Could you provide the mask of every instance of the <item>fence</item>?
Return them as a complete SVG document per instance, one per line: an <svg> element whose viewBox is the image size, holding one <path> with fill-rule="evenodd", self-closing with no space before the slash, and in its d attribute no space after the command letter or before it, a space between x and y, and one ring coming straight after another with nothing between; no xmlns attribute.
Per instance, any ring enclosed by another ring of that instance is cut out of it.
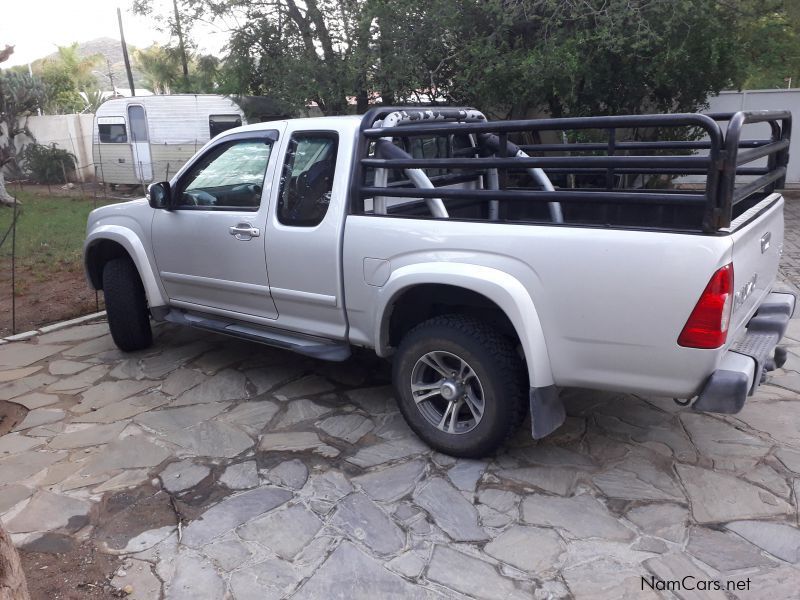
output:
<svg viewBox="0 0 800 600"><path fill-rule="evenodd" d="M76 157L76 170L70 178L75 184L95 181L126 185L141 185L170 178L206 141L195 139L174 140L169 144L150 144L146 158L136 163L137 154L131 143L113 144L97 144L93 131L95 114L69 114L34 116L28 118L27 125L32 137L21 135L14 139L18 157L25 145L35 142L44 145L56 144L58 148L68 151Z"/></svg>
<svg viewBox="0 0 800 600"><path fill-rule="evenodd" d="M18 181L7 185L7 192L19 200L11 206L0 208L0 316L0 338L41 327L52 322L64 320L102 309L102 300L88 284L83 274L81 252L88 212L99 206L128 198L109 195L102 186L92 183L78 183L65 190L60 186L29 185Z"/></svg>
<svg viewBox="0 0 800 600"><path fill-rule="evenodd" d="M16 227L19 215L18 207L18 203L14 202L12 209L12 221L8 228L0 239L0 249L1 251L9 236L11 237L11 319L12 334L16 334Z"/></svg>
<svg viewBox="0 0 800 600"><path fill-rule="evenodd" d="M131 143L94 145L94 114L72 115L31 116L26 122L32 137L21 135L15 139L18 153L33 140L42 145L54 145L75 155L76 168L74 173L68 173L60 166L49 171L59 182L35 186L31 182L7 180L7 190L13 196L20 196L21 203L8 208L0 206L0 338L37 328L50 322L71 318L102 308L102 300L90 289L83 276L80 254L88 212L100 205L142 196L144 189L143 179L167 180L203 145L203 141L192 139L176 145L155 145L147 163L136 163L134 150ZM121 184L119 190L102 183Z"/></svg>

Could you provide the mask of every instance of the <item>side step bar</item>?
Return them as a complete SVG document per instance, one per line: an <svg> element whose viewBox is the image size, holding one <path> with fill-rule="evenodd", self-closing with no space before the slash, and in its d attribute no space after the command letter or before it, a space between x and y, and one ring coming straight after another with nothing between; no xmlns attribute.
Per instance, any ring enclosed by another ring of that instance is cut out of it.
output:
<svg viewBox="0 0 800 600"><path fill-rule="evenodd" d="M202 329L264 344L270 346L289 350L307 356L319 359L338 362L346 360L351 356L350 345L345 342L338 342L296 334L282 330L272 329L225 319L199 315L172 308L163 316L163 320L181 325Z"/></svg>

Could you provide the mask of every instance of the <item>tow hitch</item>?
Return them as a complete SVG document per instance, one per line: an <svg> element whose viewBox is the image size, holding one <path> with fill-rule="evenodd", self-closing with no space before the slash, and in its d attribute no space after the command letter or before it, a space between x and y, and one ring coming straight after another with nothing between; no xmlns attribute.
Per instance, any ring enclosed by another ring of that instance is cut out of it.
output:
<svg viewBox="0 0 800 600"><path fill-rule="evenodd" d="M787 352L786 348L778 346L776 347L774 352L774 356L766 361L764 367L764 371L772 371L776 369L781 368L785 363L787 359Z"/></svg>

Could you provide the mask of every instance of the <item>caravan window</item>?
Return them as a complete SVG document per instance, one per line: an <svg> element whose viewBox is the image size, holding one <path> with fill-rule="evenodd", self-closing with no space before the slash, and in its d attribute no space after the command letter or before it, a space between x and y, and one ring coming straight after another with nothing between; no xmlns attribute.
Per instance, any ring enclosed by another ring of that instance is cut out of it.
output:
<svg viewBox="0 0 800 600"><path fill-rule="evenodd" d="M227 115L209 115L209 127L210 137L212 138L225 131L242 125L242 120L240 116L235 114L231 114Z"/></svg>
<svg viewBox="0 0 800 600"><path fill-rule="evenodd" d="M99 141L102 143L127 143L127 133L125 123L116 123L102 124L98 124L99 134Z"/></svg>

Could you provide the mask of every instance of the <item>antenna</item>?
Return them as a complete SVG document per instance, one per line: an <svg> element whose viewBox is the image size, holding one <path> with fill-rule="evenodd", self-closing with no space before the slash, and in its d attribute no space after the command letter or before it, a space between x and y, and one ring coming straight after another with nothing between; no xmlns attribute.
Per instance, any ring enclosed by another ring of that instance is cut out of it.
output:
<svg viewBox="0 0 800 600"><path fill-rule="evenodd" d="M116 89L114 84L113 73L111 66L111 64L110 59L106 58L106 59L108 74L109 79L112 90L112 94L115 93Z"/></svg>

